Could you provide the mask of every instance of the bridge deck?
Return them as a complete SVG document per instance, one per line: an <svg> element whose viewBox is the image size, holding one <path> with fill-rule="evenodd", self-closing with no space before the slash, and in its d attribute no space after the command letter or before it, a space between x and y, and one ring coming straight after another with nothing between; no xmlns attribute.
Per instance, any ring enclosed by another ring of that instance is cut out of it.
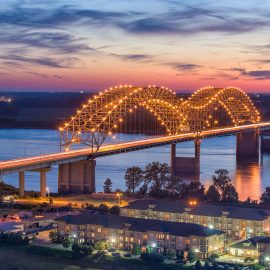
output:
<svg viewBox="0 0 270 270"><path fill-rule="evenodd" d="M31 170L49 167L55 165L89 159L95 157L101 157L103 156L149 148L169 144L193 140L197 137L200 138L207 138L217 136L224 136L251 131L258 128L261 130L266 130L270 129L270 122L266 122L264 123L254 124L232 127L221 128L203 131L197 134L192 132L177 135L167 136L122 143L117 144L105 145L100 148L98 152L89 148L56 153L11 160L4 161L0 162L0 174L4 174L15 173L21 171Z"/></svg>

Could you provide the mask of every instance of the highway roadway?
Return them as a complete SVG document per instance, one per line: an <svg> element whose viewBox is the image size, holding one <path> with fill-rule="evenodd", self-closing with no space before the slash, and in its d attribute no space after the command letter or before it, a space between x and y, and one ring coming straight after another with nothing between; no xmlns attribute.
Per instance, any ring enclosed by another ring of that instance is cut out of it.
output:
<svg viewBox="0 0 270 270"><path fill-rule="evenodd" d="M0 162L0 175L15 173L20 171L35 170L43 168L48 168L55 165L78 161L83 160L121 153L165 145L175 143L194 140L196 138L202 139L217 136L223 136L236 134L238 133L251 131L256 129L265 130L270 130L270 122L266 122L264 123L252 124L233 127L218 128L197 133L189 132L177 135L165 136L158 137L147 139L107 145L101 146L99 150L88 148L76 150L72 150L65 152L61 152L36 156L4 161Z"/></svg>

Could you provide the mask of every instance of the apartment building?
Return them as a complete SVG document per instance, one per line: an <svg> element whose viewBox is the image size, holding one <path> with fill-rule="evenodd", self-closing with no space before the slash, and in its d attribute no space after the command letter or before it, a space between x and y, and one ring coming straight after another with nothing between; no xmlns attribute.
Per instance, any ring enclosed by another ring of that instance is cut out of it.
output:
<svg viewBox="0 0 270 270"><path fill-rule="evenodd" d="M249 257L259 261L261 263L269 266L270 262L270 237L266 236L259 236L251 238L250 238L227 247L228 253L236 257L240 257L245 258Z"/></svg>
<svg viewBox="0 0 270 270"><path fill-rule="evenodd" d="M219 230L221 230L225 232L228 239L244 239L262 235L263 234L269 232L270 228L270 211L266 209L256 208L250 208L218 205L203 203L198 203L194 202L190 203L182 201L162 200L144 199L135 201L126 206L121 208L120 215L128 217L159 220L178 222L182 222L198 224Z"/></svg>
<svg viewBox="0 0 270 270"><path fill-rule="evenodd" d="M59 235L68 235L79 243L105 240L111 245L119 249L131 250L135 245L139 245L143 251L147 248L153 249L160 253L166 250L174 250L177 252L183 250L192 250L197 253L198 257L202 258L206 258L212 253L219 253L224 251L224 245L225 237L224 232L206 227L196 224L145 219L134 218L121 216L83 213L75 216L69 215L57 218L55 221L57 224L57 230Z"/></svg>

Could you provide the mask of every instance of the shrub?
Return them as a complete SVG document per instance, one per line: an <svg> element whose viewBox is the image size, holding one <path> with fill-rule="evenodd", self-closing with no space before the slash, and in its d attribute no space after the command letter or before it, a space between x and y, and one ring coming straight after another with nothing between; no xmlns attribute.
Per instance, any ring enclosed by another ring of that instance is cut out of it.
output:
<svg viewBox="0 0 270 270"><path fill-rule="evenodd" d="M198 270L202 268L202 267L201 263L199 259L198 258L195 264L195 268Z"/></svg>
<svg viewBox="0 0 270 270"><path fill-rule="evenodd" d="M64 248L69 248L71 246L71 242L68 236L65 236L63 240L62 244Z"/></svg>

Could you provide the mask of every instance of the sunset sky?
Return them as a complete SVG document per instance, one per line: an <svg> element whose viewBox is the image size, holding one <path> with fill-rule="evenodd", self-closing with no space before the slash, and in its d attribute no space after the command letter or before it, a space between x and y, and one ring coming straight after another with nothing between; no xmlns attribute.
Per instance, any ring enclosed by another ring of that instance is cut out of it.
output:
<svg viewBox="0 0 270 270"><path fill-rule="evenodd" d="M242 88L246 91L270 91L270 1L248 0L243 1L237 0L216 1L204 0L97 0L0 0L0 90L20 90L55 91L102 90L107 87L120 84L146 85L151 84L168 86L177 91L193 90L209 84L219 87L234 85Z"/></svg>

